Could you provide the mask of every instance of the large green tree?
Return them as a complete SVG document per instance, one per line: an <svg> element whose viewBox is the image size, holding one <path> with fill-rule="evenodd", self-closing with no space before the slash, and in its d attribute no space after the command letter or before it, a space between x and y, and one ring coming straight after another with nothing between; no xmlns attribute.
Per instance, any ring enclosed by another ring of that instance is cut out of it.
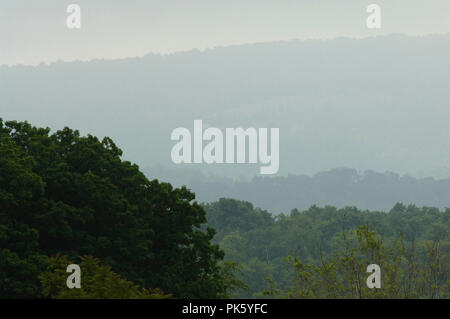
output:
<svg viewBox="0 0 450 319"><path fill-rule="evenodd" d="M83 137L77 131L66 128L51 135L49 128L37 128L26 122L4 122L0 122L0 297L37 297L42 295L38 276L47 266L44 257L62 254L75 261L79 260L79 256L92 255L111 267L118 274L144 288L157 288L176 297L203 298L225 296L228 281L218 263L224 255L217 245L210 243L215 233L211 228L202 229L201 225L206 222L205 213L202 207L194 201L194 194L185 188L175 189L169 184L149 180L142 174L137 166L121 159L122 152L109 137L102 140L90 135Z"/></svg>
<svg viewBox="0 0 450 319"><path fill-rule="evenodd" d="M43 272L39 277L42 287L43 295L47 298L74 299L161 299L170 298L170 295L165 295L157 290L143 289L113 272L111 268L107 265L102 265L99 259L89 256L83 256L79 265L82 270L83 284L78 288L67 289L66 283L67 275L66 269L68 264L74 264L64 256L57 255L48 259L48 264L47 271Z"/></svg>

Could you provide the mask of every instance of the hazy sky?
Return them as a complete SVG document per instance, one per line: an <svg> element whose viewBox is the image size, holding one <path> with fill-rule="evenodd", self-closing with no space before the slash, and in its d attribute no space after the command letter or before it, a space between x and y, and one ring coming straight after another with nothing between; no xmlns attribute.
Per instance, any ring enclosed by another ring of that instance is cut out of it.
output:
<svg viewBox="0 0 450 319"><path fill-rule="evenodd" d="M96 58L115 58L141 56L149 52L162 53L187 50L195 48L201 49L236 44L281 40L315 38L332 38L341 36L360 37L394 33L417 35L450 32L450 0L251 0L129 0L125 1L109 0L42 0L38 1L20 0L0 0L0 64L35 64L55 61L59 59L67 61L76 59L85 60ZM66 7L72 3L80 4L82 11L82 29L70 31L66 26ZM382 29L372 30L366 28L366 7L372 3L380 4L382 11Z"/></svg>

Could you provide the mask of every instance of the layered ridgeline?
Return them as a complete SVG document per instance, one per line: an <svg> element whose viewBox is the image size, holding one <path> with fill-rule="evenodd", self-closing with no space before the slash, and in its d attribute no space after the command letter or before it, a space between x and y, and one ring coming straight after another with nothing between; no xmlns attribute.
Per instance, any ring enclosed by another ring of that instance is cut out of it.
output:
<svg viewBox="0 0 450 319"><path fill-rule="evenodd" d="M321 208L314 206L304 211L292 209L289 214L275 215L255 207L250 203L227 198L201 206L195 202L195 195L185 187L175 189L169 184L147 179L137 166L121 159L122 152L110 138L99 139L91 135L83 136L68 128L51 133L49 129L36 127L24 122L4 122L0 121L0 297L5 298L161 298L176 297L187 298L254 297L258 296L300 298L449 298L450 210L441 211L436 208L396 205L388 212L363 211L353 207L339 209L329 206ZM369 290L365 285L367 264L377 263L382 269L382 290ZM82 289L68 289L66 267L74 262L82 268Z"/></svg>
<svg viewBox="0 0 450 319"><path fill-rule="evenodd" d="M301 210L306 209L313 205L323 206L330 205L340 208L347 206L355 206L362 209L389 211L396 203L400 202L406 205L413 204L419 206L430 206L444 209L450 206L450 179L419 178L387 172L383 173L371 171L358 172L357 170L348 168L338 168L317 173L313 175L300 175L290 174L286 176L256 176L252 178L235 179L206 174L199 169L171 169L160 166L156 166L150 169L145 169L144 173L150 178L157 178L169 182L178 187L188 185L191 190L195 192L197 200L201 202L212 202L224 197L233 198L251 202L255 205L276 214L283 212L287 213L294 208Z"/></svg>
<svg viewBox="0 0 450 319"><path fill-rule="evenodd" d="M0 67L0 109L4 118L22 120L57 129L67 125L100 136L110 136L125 152L126 158L146 168L156 164L171 165L171 131L178 127L193 129L194 119L203 120L204 126L221 128L280 128L280 174L312 174L337 167L350 167L360 170L389 171L416 176L448 177L450 153L448 127L450 92L448 85L450 81L450 35L414 37L394 35L362 39L349 39L293 41L234 46L165 55L147 55L143 57L118 60L95 60L88 62L57 63L35 67ZM195 166L219 175L233 176L258 174L260 165L222 165Z"/></svg>

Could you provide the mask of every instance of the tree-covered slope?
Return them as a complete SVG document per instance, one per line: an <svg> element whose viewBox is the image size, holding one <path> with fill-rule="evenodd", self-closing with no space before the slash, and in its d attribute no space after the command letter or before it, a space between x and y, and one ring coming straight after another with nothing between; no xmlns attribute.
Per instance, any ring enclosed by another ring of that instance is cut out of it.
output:
<svg viewBox="0 0 450 319"><path fill-rule="evenodd" d="M418 260L425 263L427 248L434 241L442 241L441 250L442 257L447 256L447 267L450 267L450 210L440 211L436 208L396 205L388 212L368 211L350 207L340 209L330 206L321 207L313 206L303 211L294 209L288 214L273 216L266 211L253 207L252 203L231 199L222 199L204 205L207 212L208 224L217 230L216 242L224 249L227 259L237 262L242 266L242 279L249 287L249 291L241 291L239 296L261 296L262 292L268 288L268 283L263 279L271 278L278 288L289 286L294 275L293 269L284 259L290 256L295 256L307 264L320 265L323 260L331 260L339 253L350 247L357 247L356 230L362 226L368 226L380 236L387 247L391 247L402 236L407 247L415 246ZM446 277L439 278L444 282Z"/></svg>
<svg viewBox="0 0 450 319"><path fill-rule="evenodd" d="M77 131L66 128L51 135L49 128L37 128L25 122L0 122L0 297L42 297L42 288L39 281L39 275L48 269L50 257L63 254L69 260L80 261L81 256L91 255L108 265L118 274L144 288L159 288L165 293L178 297L223 297L226 289L222 271L218 264L224 253L210 241L214 234L212 229L201 230L200 226L206 222L205 213L202 207L193 201L195 195L185 188L175 189L169 184L147 179L136 165L121 160L122 153L110 138L105 138L101 141L92 135L81 137Z"/></svg>

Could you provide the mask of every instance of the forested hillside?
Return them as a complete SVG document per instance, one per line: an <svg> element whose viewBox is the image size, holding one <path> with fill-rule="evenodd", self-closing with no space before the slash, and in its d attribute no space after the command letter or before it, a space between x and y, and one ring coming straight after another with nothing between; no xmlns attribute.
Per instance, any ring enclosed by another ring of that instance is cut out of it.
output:
<svg viewBox="0 0 450 319"><path fill-rule="evenodd" d="M448 136L450 65L450 35L407 36L395 34L361 39L339 38L329 40L296 40L220 47L203 51L194 50L166 55L149 54L141 58L45 64L36 67L20 66L0 66L0 109L4 118L30 121L35 124L61 130L65 126L76 127L80 132L111 137L124 152L124 158L145 168L160 164L174 167L170 158L172 130L178 127L192 128L194 119L202 119L205 125L222 129L235 127L280 128L280 174L312 174L338 167L350 167L360 170L389 171L423 177L431 176L446 178L450 177ZM259 165L203 165L200 170L223 176L258 175Z"/></svg>
<svg viewBox="0 0 450 319"><path fill-rule="evenodd" d="M290 213L274 216L268 212L254 207L251 203L230 199L221 199L217 202L206 204L208 224L218 230L215 240L224 250L228 259L241 264L241 278L249 287L248 291L241 290L237 296L244 297L264 296L263 291L273 292L279 290L277 297L285 296L280 290L292 297L297 295L298 289L292 288L292 280L297 279L296 270L299 266L305 276L305 267L313 272L314 267L324 265L338 265L343 257L350 255L352 248L356 260L360 262L358 268L363 277L358 279L365 287L366 272L361 268L377 261L386 272L396 270L396 282L391 284L398 289L383 297L403 298L415 296L429 297L433 294L431 286L435 283L428 277L434 276L440 290L440 296L449 296L450 246L450 208L440 212L437 208L396 205L388 212L366 211L351 207L340 209L331 206L319 207L315 206L303 211L293 209ZM365 240L374 242L374 255L363 262ZM407 294L399 287L414 282L418 285ZM336 297L350 297L352 288L347 287ZM312 285L325 284L326 280L317 275ZM294 267L285 260L289 256L297 259ZM308 297L332 297L322 292ZM398 264L389 264L392 259L398 259ZM331 280L336 286L341 279ZM418 278L407 278L412 273ZM414 270L406 266L414 264ZM312 272L307 278L314 278ZM299 294L304 298L309 294ZM303 284L308 284L307 279ZM378 235L370 232L375 231ZM357 229L360 234L358 238Z"/></svg>
<svg viewBox="0 0 450 319"><path fill-rule="evenodd" d="M228 286L220 263L224 252L210 241L214 234L212 229L201 230L200 226L206 222L205 211L196 203L191 203L195 195L185 188L175 189L169 184L150 181L141 173L136 165L121 160L122 152L109 137L100 140L90 135L83 137L76 131L66 128L51 134L49 129L35 127L25 122L4 122L0 118L0 298L68 297L67 292L65 267L74 262L83 264L85 273L82 291L68 296L77 297L144 298L161 297L169 294L173 297L196 298L210 298L226 296Z"/></svg>
<svg viewBox="0 0 450 319"><path fill-rule="evenodd" d="M231 297L319 298L449 298L450 234L450 209L440 210L436 208L397 204L388 212L362 210L355 207L342 208L313 206L305 210L293 209L288 213L278 215L256 208L249 202L225 198L201 205L195 201L195 194L185 187L173 188L171 184L147 179L137 166L121 159L122 152L109 137L101 140L91 135L81 136L78 131L67 128L51 134L50 129L35 127L25 122L5 121L0 120L0 298L222 298ZM367 264L380 264L383 276L383 289L373 291L364 286ZM83 268L83 285L81 289L68 290L66 286L66 267L74 262Z"/></svg>

